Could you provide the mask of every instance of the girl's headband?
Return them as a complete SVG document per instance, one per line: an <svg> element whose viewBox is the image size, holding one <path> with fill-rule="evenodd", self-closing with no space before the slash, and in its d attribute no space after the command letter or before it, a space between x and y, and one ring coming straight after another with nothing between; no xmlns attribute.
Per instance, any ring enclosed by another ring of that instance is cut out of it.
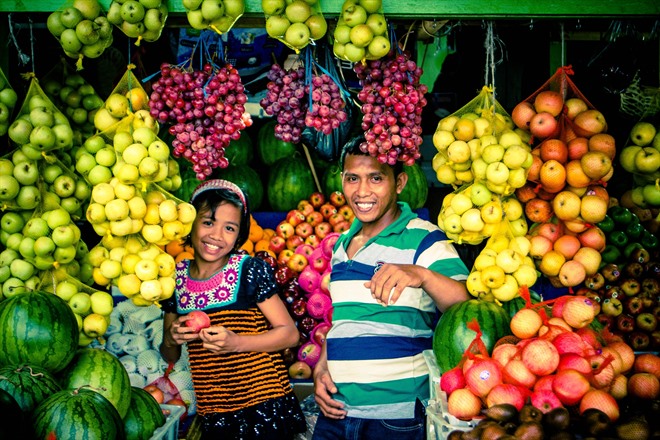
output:
<svg viewBox="0 0 660 440"><path fill-rule="evenodd" d="M194 202L195 198L205 191L212 190L225 189L230 191L234 193L238 196L241 201L243 205L243 211L247 213L247 205L245 196L241 189L235 184L229 181L222 179L214 179L203 182L199 185L193 192L190 199L190 203Z"/></svg>

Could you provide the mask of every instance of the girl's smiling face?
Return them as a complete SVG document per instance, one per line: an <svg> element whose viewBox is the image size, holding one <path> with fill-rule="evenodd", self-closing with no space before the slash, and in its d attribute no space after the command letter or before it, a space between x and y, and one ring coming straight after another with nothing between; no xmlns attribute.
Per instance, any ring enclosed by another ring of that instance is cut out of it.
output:
<svg viewBox="0 0 660 440"><path fill-rule="evenodd" d="M191 240L195 253L195 261L200 273L215 272L227 263L228 256L235 248L240 229L241 215L240 208L228 202L222 202L214 212L207 208L202 208L197 214L191 233Z"/></svg>

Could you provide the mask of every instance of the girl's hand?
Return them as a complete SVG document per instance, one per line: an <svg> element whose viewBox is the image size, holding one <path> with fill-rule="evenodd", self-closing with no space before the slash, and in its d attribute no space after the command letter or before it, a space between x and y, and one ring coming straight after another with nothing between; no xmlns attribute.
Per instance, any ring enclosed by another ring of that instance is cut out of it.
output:
<svg viewBox="0 0 660 440"><path fill-rule="evenodd" d="M175 320L170 328L170 332L172 339L177 345L181 345L190 341L200 338L200 334L195 332L192 328L187 326L185 323L189 318L187 314L179 317Z"/></svg>
<svg viewBox="0 0 660 440"><path fill-rule="evenodd" d="M222 326L216 326L203 329L200 331L199 336L203 343L203 347L215 353L224 353L239 352L239 344L240 336Z"/></svg>

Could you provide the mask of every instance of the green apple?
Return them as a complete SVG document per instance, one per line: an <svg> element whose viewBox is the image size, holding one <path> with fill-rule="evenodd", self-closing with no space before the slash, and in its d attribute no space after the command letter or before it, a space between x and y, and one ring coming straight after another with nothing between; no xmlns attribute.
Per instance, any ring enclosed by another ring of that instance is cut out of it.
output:
<svg viewBox="0 0 660 440"><path fill-rule="evenodd" d="M498 161L488 164L486 171L486 179L490 182L496 185L504 184L508 180L509 176L509 170L503 162Z"/></svg>
<svg viewBox="0 0 660 440"><path fill-rule="evenodd" d="M37 162L31 160L26 161L15 164L13 171L13 175L20 184L24 186L34 185L37 181L39 177L39 172Z"/></svg>
<svg viewBox="0 0 660 440"><path fill-rule="evenodd" d="M53 257L55 261L59 263L60 265L64 265L70 263L75 259L76 251L76 246L69 246L67 247L57 247L53 253Z"/></svg>
<svg viewBox="0 0 660 440"><path fill-rule="evenodd" d="M101 14L101 7L100 3L96 0L73 0L72 6L80 11L83 17L87 19L93 20Z"/></svg>
<svg viewBox="0 0 660 440"><path fill-rule="evenodd" d="M116 1L112 1L108 9L106 16L108 21L113 25L120 26L123 20L121 13L122 4Z"/></svg>
<svg viewBox="0 0 660 440"><path fill-rule="evenodd" d="M65 29L60 36L60 43L63 49L68 52L75 54L78 54L81 50L83 46L81 41L78 38L75 29Z"/></svg>
<svg viewBox="0 0 660 440"><path fill-rule="evenodd" d="M656 128L652 123L644 121L638 121L632 128L629 135L630 140L636 145L644 147L652 143L654 138L656 134Z"/></svg>
<svg viewBox="0 0 660 440"><path fill-rule="evenodd" d="M4 104L9 108L12 109L15 107L18 97L17 93L10 87L6 87L0 91L0 102Z"/></svg>
<svg viewBox="0 0 660 440"><path fill-rule="evenodd" d="M138 1L134 0L126 0L122 5L120 11L121 18L126 22L131 24L135 24L139 23L143 20L145 13L145 9Z"/></svg>
<svg viewBox="0 0 660 440"><path fill-rule="evenodd" d="M55 37L58 38L66 28L63 24L61 20L61 11L54 11L48 16L46 25L51 34Z"/></svg>
<svg viewBox="0 0 660 440"><path fill-rule="evenodd" d="M85 151L83 151L77 159L75 167L76 171L81 175L86 176L97 164L95 157L91 154Z"/></svg>
<svg viewBox="0 0 660 440"><path fill-rule="evenodd" d="M91 154L95 154L96 153L103 148L108 146L102 136L98 135L94 135L86 139L83 144L84 149Z"/></svg>
<svg viewBox="0 0 660 440"><path fill-rule="evenodd" d="M74 193L76 188L76 182L75 178L71 175L63 174L58 176L53 183L53 192L61 198L71 197Z"/></svg>
<svg viewBox="0 0 660 440"><path fill-rule="evenodd" d="M482 150L481 158L488 164L496 162L502 161L505 154L505 149L502 145L498 144L492 144L485 146ZM524 160L525 156L523 156L520 158ZM509 168L519 168L519 166L514 167Z"/></svg>
<svg viewBox="0 0 660 440"><path fill-rule="evenodd" d="M109 316L114 308L114 303L112 295L110 293L103 291L94 291L90 296L92 312L100 315Z"/></svg>
<svg viewBox="0 0 660 440"><path fill-rule="evenodd" d="M382 0L360 0L359 3L366 11L367 13L372 14L379 12L382 8Z"/></svg>
<svg viewBox="0 0 660 440"><path fill-rule="evenodd" d="M78 288L75 283L67 280L64 280L57 283L55 290L55 294L59 297L68 302L75 294L79 292Z"/></svg>
<svg viewBox="0 0 660 440"><path fill-rule="evenodd" d="M14 233L21 232L24 226L25 226L25 222L22 216L16 212L8 211L3 214L0 220L0 229L6 232L10 233Z"/></svg>
<svg viewBox="0 0 660 440"><path fill-rule="evenodd" d="M68 197L62 199L60 203L61 207L68 212L69 212L72 217L80 217L82 213L81 209L82 205L80 200L72 196Z"/></svg>
<svg viewBox="0 0 660 440"><path fill-rule="evenodd" d="M113 118L123 118L128 115L129 106L129 102L127 97L119 93L113 93L105 100L105 107ZM128 0L133 1L135 0Z"/></svg>
<svg viewBox="0 0 660 440"><path fill-rule="evenodd" d="M0 158L0 175L13 175L14 162L11 160L5 157L6 158Z"/></svg>
<svg viewBox="0 0 660 440"><path fill-rule="evenodd" d="M492 197L492 193L486 186L486 185L480 182L475 182L472 186L470 194L470 199L472 204L476 206L482 206L491 201Z"/></svg>
<svg viewBox="0 0 660 440"><path fill-rule="evenodd" d="M292 23L303 23L312 15L312 10L308 4L303 0L294 0L286 6L285 11L285 15L288 20Z"/></svg>
<svg viewBox="0 0 660 440"><path fill-rule="evenodd" d="M367 50L371 57L378 59L384 57L389 53L391 48L389 39L381 35L376 35L368 45Z"/></svg>
<svg viewBox="0 0 660 440"><path fill-rule="evenodd" d="M35 257L34 244L36 240L32 237L24 236L19 245L19 252L23 258L32 259Z"/></svg>
<svg viewBox="0 0 660 440"><path fill-rule="evenodd" d="M660 151L659 151L652 147L642 147L640 151L639 150L635 156L635 166L637 170L642 173L652 173L660 169Z"/></svg>
<svg viewBox="0 0 660 440"><path fill-rule="evenodd" d="M7 237L5 245L7 249L11 249L18 252L20 248L20 245L24 237L22 233L18 232L14 232L16 233L12 233Z"/></svg>
<svg viewBox="0 0 660 440"><path fill-rule="evenodd" d="M50 211L47 211L48 213L46 220L49 228L54 231L57 227L64 226L71 224L72 220L70 214L66 210L62 208L58 208Z"/></svg>
<svg viewBox="0 0 660 440"><path fill-rule="evenodd" d="M90 338L98 338L102 336L106 333L109 323L105 316L95 313L91 313L84 317L82 330L85 335Z"/></svg>
<svg viewBox="0 0 660 440"><path fill-rule="evenodd" d="M283 13L285 9L286 5L285 0L262 0L261 4L263 12L267 16L275 15L279 15Z"/></svg>
<svg viewBox="0 0 660 440"><path fill-rule="evenodd" d="M0 268L0 283L4 283L6 280L10 278L11 274L10 268L7 266L3 266L1 267Z"/></svg>
<svg viewBox="0 0 660 440"><path fill-rule="evenodd" d="M72 247L75 242L75 233L73 230L72 225L64 225L56 228L52 231L51 238L59 248L65 248Z"/></svg>
<svg viewBox="0 0 660 440"><path fill-rule="evenodd" d="M63 149L70 148L73 144L74 133L71 127L68 122L65 124L55 124L52 128L52 133L55 137L55 141L54 148Z"/></svg>
<svg viewBox="0 0 660 440"><path fill-rule="evenodd" d="M90 296L86 293L78 292L71 297L69 301L69 305L74 312L75 313L84 316L88 314L91 308L91 301Z"/></svg>
<svg viewBox="0 0 660 440"><path fill-rule="evenodd" d="M20 191L21 187L19 183L13 175L0 175L0 200L7 201L16 199Z"/></svg>
<svg viewBox="0 0 660 440"><path fill-rule="evenodd" d="M287 29L284 36L284 40L291 46L299 49L305 47L309 43L311 35L308 27L303 23L299 22L295 22L290 25Z"/></svg>
<svg viewBox="0 0 660 440"><path fill-rule="evenodd" d="M160 7L162 2L161 0L139 0L139 2L145 9L156 9Z"/></svg>
<svg viewBox="0 0 660 440"><path fill-rule="evenodd" d="M31 217L25 224L22 230L24 236L32 238L36 240L38 237L49 235L50 231L48 223L44 218L40 217Z"/></svg>
<svg viewBox="0 0 660 440"><path fill-rule="evenodd" d="M88 181L91 185L97 185L101 183L107 183L112 179L113 175L111 169L107 167L100 165L95 165L89 172L86 177Z"/></svg>
<svg viewBox="0 0 660 440"><path fill-rule="evenodd" d="M71 6L66 8L62 10L60 16L60 20L62 25L69 29L73 29L83 18L82 12L76 8Z"/></svg>
<svg viewBox="0 0 660 440"><path fill-rule="evenodd" d="M353 27L357 25L366 23L367 17L367 12L361 5L353 4L343 9L342 16L345 24L351 27Z"/></svg>
<svg viewBox="0 0 660 440"><path fill-rule="evenodd" d="M201 9L196 9L194 10L188 10L186 13L187 18L189 23L192 28L198 30L202 30L207 29L208 25L205 21L202 15Z"/></svg>
<svg viewBox="0 0 660 440"><path fill-rule="evenodd" d="M169 148L167 144L161 140L157 140L150 143L148 147L148 155L154 159L159 162L167 162L170 156L170 152Z"/></svg>
<svg viewBox="0 0 660 440"><path fill-rule="evenodd" d="M44 257L52 254L56 247L55 243L53 241L49 236L43 236L36 239L34 245L34 251L36 256Z"/></svg>
<svg viewBox="0 0 660 440"><path fill-rule="evenodd" d="M8 137L18 145L21 145L29 143L30 134L33 128L32 124L29 120L18 118L11 124L8 130Z"/></svg>
<svg viewBox="0 0 660 440"><path fill-rule="evenodd" d="M275 38L280 38L284 36L291 23L289 21L285 16L279 15L272 15L266 19L265 28L266 26L266 31L270 37Z"/></svg>
<svg viewBox="0 0 660 440"><path fill-rule="evenodd" d="M224 15L224 5L222 0L203 0L200 8L202 15L203 20L210 22L218 19Z"/></svg>
<svg viewBox="0 0 660 440"><path fill-rule="evenodd" d="M54 148L56 144L57 139L54 133L52 128L48 126L37 126L32 129L30 134L29 141L35 148L39 148L43 151L48 151Z"/></svg>
<svg viewBox="0 0 660 440"><path fill-rule="evenodd" d="M89 184L83 179L76 179L76 187L74 191L74 197L82 202L88 201L91 195L91 189Z"/></svg>
<svg viewBox="0 0 660 440"><path fill-rule="evenodd" d="M245 11L245 2L242 0L224 0L225 16L230 18L232 21L236 19L242 15Z"/></svg>
<svg viewBox="0 0 660 440"><path fill-rule="evenodd" d="M342 44L346 44L350 42L350 32L351 28L349 26L344 24L341 24L336 26L333 36L336 41Z"/></svg>
<svg viewBox="0 0 660 440"><path fill-rule="evenodd" d="M202 0L182 0L182 4L185 9L189 11L192 10L196 10L201 6Z"/></svg>
<svg viewBox="0 0 660 440"><path fill-rule="evenodd" d="M349 43L345 44L344 49L344 56L346 60L356 63L362 61L365 57L366 52L364 48L360 48L349 42Z"/></svg>
<svg viewBox="0 0 660 440"><path fill-rule="evenodd" d="M75 26L76 35L79 41L84 45L90 45L96 43L100 38L99 30L99 26L91 20L87 19L83 19Z"/></svg>
<svg viewBox="0 0 660 440"><path fill-rule="evenodd" d="M10 298L16 295L21 294L27 291L24 281L21 280L15 277L10 277L3 283L2 288L2 293L5 298Z"/></svg>
<svg viewBox="0 0 660 440"><path fill-rule="evenodd" d="M145 24L141 21L135 23L131 23L127 21L124 21L121 26L122 31L130 38L136 38L142 35L146 30Z"/></svg>
<svg viewBox="0 0 660 440"><path fill-rule="evenodd" d="M635 158L638 152L641 151L642 147L634 145L630 145L623 148L619 156L619 161L621 165L624 170L630 173L636 173Z"/></svg>
<svg viewBox="0 0 660 440"><path fill-rule="evenodd" d="M165 21L167 17L167 13L163 13L163 11L157 8L151 8L146 10L145 14L144 21L145 28L149 31L155 31L160 32L164 25Z"/></svg>
<svg viewBox="0 0 660 440"><path fill-rule="evenodd" d="M385 18L382 14L372 13L367 18L365 24L370 27L373 32L374 36L385 36L387 31L387 22Z"/></svg>

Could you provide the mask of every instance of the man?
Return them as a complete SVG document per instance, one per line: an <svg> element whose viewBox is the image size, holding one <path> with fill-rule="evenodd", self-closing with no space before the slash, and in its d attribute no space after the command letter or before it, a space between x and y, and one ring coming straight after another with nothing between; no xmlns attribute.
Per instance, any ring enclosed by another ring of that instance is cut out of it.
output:
<svg viewBox="0 0 660 440"><path fill-rule="evenodd" d="M320 360L314 370L315 398L321 410L312 439L391 440L425 438L425 404L429 397L428 371L422 352L432 346L433 326L437 309L444 312L450 305L469 299L463 281L467 278L468 270L444 234L433 224L420 218L404 203L396 201L407 182L407 177L400 162L393 166L381 163L375 158L361 151L359 147L364 138L354 138L348 142L342 155L342 178L344 194L356 217L350 229L338 239L333 252L330 291L333 302L333 325L327 337Z"/></svg>

